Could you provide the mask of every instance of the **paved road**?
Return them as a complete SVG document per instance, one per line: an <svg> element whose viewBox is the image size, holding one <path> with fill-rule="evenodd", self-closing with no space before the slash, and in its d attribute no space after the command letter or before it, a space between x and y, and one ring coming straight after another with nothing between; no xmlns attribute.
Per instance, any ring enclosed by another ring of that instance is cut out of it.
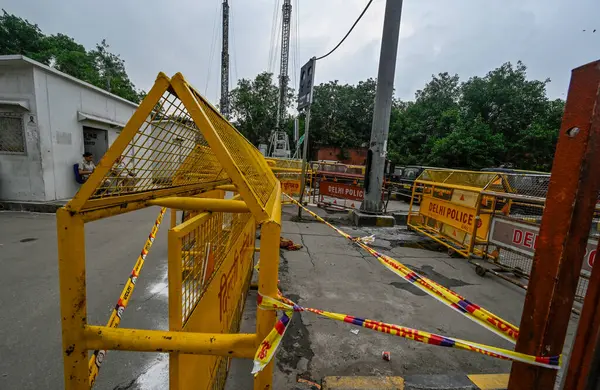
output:
<svg viewBox="0 0 600 390"><path fill-rule="evenodd" d="M280 285L286 295L303 305L384 321L503 347L511 347L508 343L425 295L384 268L375 260L322 224L290 222L296 210L288 205L284 210L283 235L305 245L302 250L295 252L282 251ZM0 303L3 309L0 321L0 389L59 389L63 388L55 224L53 215L18 213L0 213ZM350 333L350 325L318 318L309 312L296 315L283 343L276 365L274 389L307 389L305 385L296 385L296 374L304 374L318 381L327 375L400 375L461 372L470 374L508 372L510 363L468 352L425 345L362 329L357 335ZM152 225L159 208L152 208L89 224L86 228L88 307L90 323L102 324L106 321ZM405 237L400 229L375 230L378 247L419 272L518 325L525 292L512 285L494 277L479 278L472 267L461 259L449 258L446 254L402 246L393 239ZM167 329L166 247L167 215L144 268L121 326L151 329ZM113 390L134 389L155 390L167 388L168 358L160 354L110 352L102 369L96 388ZM233 390L251 389L250 360L234 360L227 388ZM251 292L241 331L253 332L255 321L255 295ZM373 233L347 227L354 237ZM381 354L383 350L391 352L391 362L382 361Z"/></svg>
<svg viewBox="0 0 600 390"><path fill-rule="evenodd" d="M285 295L302 305L387 322L511 349L511 344L436 301L383 267L373 258L324 225L317 223L293 223L288 221L293 212L286 208L284 214L283 236L305 245L302 250L295 252L282 251L280 286ZM276 365L274 389L305 389L306 385L298 385L295 380L298 373L319 381L325 376L340 375L396 375L464 373L469 374L492 373L508 373L511 363L469 352L426 345L363 329L356 335L350 332L352 328L348 324L327 320L306 312L296 313L291 327L286 334ZM414 270L457 292L514 324L519 324L525 295L523 290L500 279L489 276L482 278L475 274L473 266L461 258L449 258L446 253L402 246L400 240L410 239L406 231L397 228L361 230L348 227L344 229L354 236L362 236L374 233L383 239L376 240L374 247L409 266ZM569 348L576 324L572 319L565 351ZM382 350L391 352L391 361L387 362L381 359ZM235 387L241 389L252 387Z"/></svg>
<svg viewBox="0 0 600 390"><path fill-rule="evenodd" d="M17 390L63 389L63 384L55 219L54 215L4 212L0 214L0 305L3 309L0 321L0 389ZM86 225L88 313L90 323L104 325L142 248L159 209L150 208ZM148 258L121 326L151 329L168 329L166 276L167 256L166 234L168 222L168 213ZM159 354L130 353L113 351L108 354L95 388L108 389L142 388L150 390L164 389L159 383L166 384L165 369L168 360Z"/></svg>

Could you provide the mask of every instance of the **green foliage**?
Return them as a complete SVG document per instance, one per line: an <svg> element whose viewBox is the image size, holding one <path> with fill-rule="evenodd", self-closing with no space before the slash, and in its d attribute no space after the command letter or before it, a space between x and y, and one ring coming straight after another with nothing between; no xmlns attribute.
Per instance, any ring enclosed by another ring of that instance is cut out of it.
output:
<svg viewBox="0 0 600 390"><path fill-rule="evenodd" d="M348 147L361 146L369 141L372 122L376 85L376 81L372 78L360 82L355 86L346 84L342 85L335 81L315 86L313 104L311 108L311 144L336 146L341 148Z"/></svg>
<svg viewBox="0 0 600 390"><path fill-rule="evenodd" d="M551 101L546 96L546 85L549 81L528 80L525 66L519 61L516 66L507 63L493 70L483 77L473 77L462 84L457 74L441 73L435 76L418 92L412 102L393 101L388 146L388 157L398 164L413 164L472 169L510 164L516 168L546 171L550 170L565 102L559 99ZM340 147L343 154L347 148L365 146L369 143L376 88L376 80L368 79L355 85L341 84L335 80L315 86L313 104L311 108L311 145ZM253 80L242 79L231 93L231 102L233 117L239 130L254 144L267 143L271 132L275 127L278 93L271 74L262 72ZM285 125L292 144L293 124L290 119ZM299 115L301 134L304 128L304 114Z"/></svg>
<svg viewBox="0 0 600 390"><path fill-rule="evenodd" d="M270 134L276 127L277 108L279 95L279 89L274 83L272 73L264 72L257 75L254 80L244 79L239 80L236 88L230 91L230 107L232 119L238 130L251 142L255 145L262 143L268 144ZM293 129L293 123L291 116L287 113L285 121L282 125L282 128L287 130L289 135ZM293 89L288 88L288 93L287 100L289 104L288 109L292 107L294 94ZM290 142L293 142L290 136Z"/></svg>
<svg viewBox="0 0 600 390"><path fill-rule="evenodd" d="M36 24L32 24L26 20L2 10L4 14L0 15L0 54L21 54L40 62L53 67L60 71L99 87L133 102L139 102L143 95L143 90L138 92L125 71L124 62L118 55L113 54L108 51L109 46L104 39L94 50L88 51L70 37L63 34L45 36Z"/></svg>
<svg viewBox="0 0 600 390"><path fill-rule="evenodd" d="M516 67L508 62L488 73L485 77L473 77L461 84L457 75L449 76L446 72L433 77L423 90L417 92L415 102L397 104L393 109L390 127L389 157L398 164L418 164L457 168L478 169L509 164L516 168L546 171L550 170L565 102L559 99L551 101L546 97L546 85L549 81L527 80L525 64L518 62Z"/></svg>

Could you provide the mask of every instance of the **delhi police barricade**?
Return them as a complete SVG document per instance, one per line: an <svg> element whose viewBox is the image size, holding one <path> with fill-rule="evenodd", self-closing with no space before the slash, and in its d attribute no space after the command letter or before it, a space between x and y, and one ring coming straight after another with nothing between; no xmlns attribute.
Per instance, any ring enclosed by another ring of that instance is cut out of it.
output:
<svg viewBox="0 0 600 390"><path fill-rule="evenodd" d="M282 204L290 204L290 200L282 194L286 194L298 200L302 189L302 167L303 161L300 159L295 159L275 158L271 157L266 159L271 169L279 181L281 186L282 198ZM304 196L309 197L312 186L312 170L308 162L305 180Z"/></svg>
<svg viewBox="0 0 600 390"><path fill-rule="evenodd" d="M495 267L495 272L510 272L517 278L528 278L531 272L535 251L550 179L550 175L543 173L503 173L498 175L503 179L490 183L482 192L483 196L490 198L497 204L490 226L489 246L486 250L487 256ZM596 256L597 245L600 234L600 204L599 204L591 227L575 299L582 303L587 290L589 278ZM478 273L485 274L487 268L482 268Z"/></svg>
<svg viewBox="0 0 600 390"><path fill-rule="evenodd" d="M60 295L65 389L88 389L92 387L102 364L110 364L109 350L117 350L170 353L169 389L211 388L223 390L230 358L253 358L260 341L265 338L275 322L275 312L258 311L256 333L238 334L241 315L253 267L256 225L261 224L259 291L261 295L276 296L277 288L281 214L281 188L263 156L217 112L179 73L170 78L161 73L150 91L88 179L73 199L57 213ZM160 205L159 216L117 302L107 326L87 324L86 268L84 239L86 223L145 208ZM142 269L155 237L166 208L171 209L171 228L168 234L169 331L118 328L139 277L143 278ZM255 389L272 388L272 367L267 367L255 380ZM112 167L120 157L136 179L124 181ZM190 210L182 224L177 224L176 210ZM233 199L223 199L226 190L238 193ZM94 351L92 359L88 361L88 351Z"/></svg>
<svg viewBox="0 0 600 390"><path fill-rule="evenodd" d="M311 162L314 180L312 203L316 204L320 207L334 209L358 209L364 197L364 185L365 167L357 165L350 165L332 162L316 161L318 162Z"/></svg>
<svg viewBox="0 0 600 390"><path fill-rule="evenodd" d="M486 185L498 179L496 173L433 169L426 169L415 181L409 212L408 227L429 237L448 248L449 253L456 254L469 258L473 255L483 256L487 245L491 218L495 206L490 197L484 197L481 192ZM417 204L420 199L420 203L417 210Z"/></svg>
<svg viewBox="0 0 600 390"><path fill-rule="evenodd" d="M430 237L447 247L450 254L458 254L467 258L479 257L484 263L477 263L477 273L482 276L489 271L500 277L526 289L525 284L519 282L520 278L528 278L531 271L533 258L550 178L550 174L538 173L504 173L459 171L428 169L417 179L408 223L409 227ZM599 236L600 208L592 225L580 278L575 299L582 301L587 289L589 276L596 257L596 248ZM422 198L418 212L414 200L418 198ZM513 273L516 278L508 278L503 275L507 272ZM495 268L487 267L487 261Z"/></svg>

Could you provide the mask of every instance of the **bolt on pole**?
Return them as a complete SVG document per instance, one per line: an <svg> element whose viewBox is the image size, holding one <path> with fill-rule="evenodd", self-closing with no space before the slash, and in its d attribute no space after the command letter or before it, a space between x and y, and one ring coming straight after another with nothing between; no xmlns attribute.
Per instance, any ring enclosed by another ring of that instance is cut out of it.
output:
<svg viewBox="0 0 600 390"><path fill-rule="evenodd" d="M395 70L398 45L402 6L402 0L387 0L386 4L381 47L373 121L367 161L367 168L365 180L365 196L361 207L361 211L372 213L379 213L383 211L382 188L384 181L384 174L391 109L393 98Z"/></svg>

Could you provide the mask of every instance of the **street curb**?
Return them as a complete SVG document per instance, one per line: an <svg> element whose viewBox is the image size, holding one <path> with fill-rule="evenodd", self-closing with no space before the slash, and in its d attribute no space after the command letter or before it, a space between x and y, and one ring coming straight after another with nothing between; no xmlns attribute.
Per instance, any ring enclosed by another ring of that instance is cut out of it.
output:
<svg viewBox="0 0 600 390"><path fill-rule="evenodd" d="M395 218L390 215L379 215L367 214L352 210L352 219L355 226L366 226L389 227L393 227L395 223Z"/></svg>
<svg viewBox="0 0 600 390"><path fill-rule="evenodd" d="M63 206L62 204L52 203L23 202L9 201L0 201L0 211L8 211L27 212L50 213L56 213L57 210Z"/></svg>
<svg viewBox="0 0 600 390"><path fill-rule="evenodd" d="M346 376L335 376L325 377L322 382L322 390L505 390L507 387L509 374L476 374L472 375L460 374L446 374L442 375L409 375L404 377Z"/></svg>
<svg viewBox="0 0 600 390"><path fill-rule="evenodd" d="M456 374L450 375L446 374L444 375L411 375L404 377L405 381L405 385L404 390L479 390L480 388L471 381L467 375L463 374Z"/></svg>
<svg viewBox="0 0 600 390"><path fill-rule="evenodd" d="M396 225L407 225L408 216L408 212L393 212L392 215L395 220Z"/></svg>

